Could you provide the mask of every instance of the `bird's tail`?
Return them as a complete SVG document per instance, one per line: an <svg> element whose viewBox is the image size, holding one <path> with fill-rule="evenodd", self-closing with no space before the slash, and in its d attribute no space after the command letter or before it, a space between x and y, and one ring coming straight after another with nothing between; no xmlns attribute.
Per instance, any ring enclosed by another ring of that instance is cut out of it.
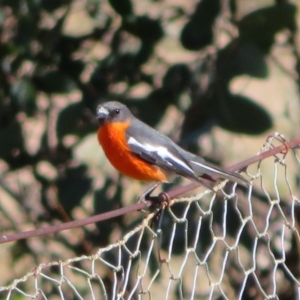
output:
<svg viewBox="0 0 300 300"><path fill-rule="evenodd" d="M235 182L244 186L248 187L250 184L244 177L239 174L234 172L228 171L213 164L207 162L203 159L195 155L192 159L189 160L189 163L196 175L202 178L206 179L210 181L215 181L220 178Z"/></svg>

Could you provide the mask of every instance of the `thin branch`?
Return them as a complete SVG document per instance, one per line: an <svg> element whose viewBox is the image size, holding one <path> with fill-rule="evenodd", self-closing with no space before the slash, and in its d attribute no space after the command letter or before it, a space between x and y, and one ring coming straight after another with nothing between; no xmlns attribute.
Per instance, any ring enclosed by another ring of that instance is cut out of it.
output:
<svg viewBox="0 0 300 300"><path fill-rule="evenodd" d="M140 202L135 204L122 208L105 213L82 219L64 223L59 224L47 227L43 227L35 230L31 230L12 234L0 236L0 244L5 243L36 236L40 236L49 234L65 230L83 226L113 218L132 212L140 210L145 209L151 205L151 202Z"/></svg>
<svg viewBox="0 0 300 300"><path fill-rule="evenodd" d="M45 235L56 232L74 228L102 221L126 214L132 212L149 208L152 202L148 201L146 202L141 202L122 208L105 213L97 215L83 219L42 228L35 230L33 230L0 236L0 244L14 241L31 237ZM290 142L286 142L279 146L266 151L256 155L246 160L227 168L227 170L231 171L235 171L243 169L254 163L258 162L267 158L274 155L281 153L287 153L288 150L298 147L300 144L300 137ZM200 186L196 183L192 183L185 186L177 187L167 193L167 196L171 199L175 198Z"/></svg>

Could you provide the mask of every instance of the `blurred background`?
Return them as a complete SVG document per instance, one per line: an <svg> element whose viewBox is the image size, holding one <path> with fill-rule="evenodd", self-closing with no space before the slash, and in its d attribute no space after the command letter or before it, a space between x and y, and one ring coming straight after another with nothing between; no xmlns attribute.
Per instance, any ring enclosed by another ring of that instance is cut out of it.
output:
<svg viewBox="0 0 300 300"><path fill-rule="evenodd" d="M199 1L167 0L0 0L0 7L0 199L0 231L2 235L27 230L80 218L112 210L135 202L137 197L147 186L119 175L106 160L96 138L97 123L95 119L95 107L101 102L116 100L125 103L137 117L166 134L186 148L217 164L230 165L257 154L270 132L279 131L289 140L299 136L300 37L297 30L300 22L300 2L295 0L203 0ZM92 253L97 249L115 241L139 223L143 215L138 213L45 237L34 238L0 245L1 268L0 285L4 285L21 276L40 263ZM299 178L299 174L295 174L295 183Z"/></svg>

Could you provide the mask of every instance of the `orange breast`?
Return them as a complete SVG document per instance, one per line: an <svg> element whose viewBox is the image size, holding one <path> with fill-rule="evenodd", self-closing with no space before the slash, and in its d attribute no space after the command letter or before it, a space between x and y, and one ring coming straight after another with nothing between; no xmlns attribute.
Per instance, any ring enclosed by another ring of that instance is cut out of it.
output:
<svg viewBox="0 0 300 300"><path fill-rule="evenodd" d="M130 149L127 145L125 134L124 134L126 129L129 125L129 121L124 123L112 123L101 126L98 131L98 139L106 155L110 162L118 171L127 176L143 181L150 181L167 182L168 180L165 172L160 168L156 166L149 164L132 153Z"/></svg>

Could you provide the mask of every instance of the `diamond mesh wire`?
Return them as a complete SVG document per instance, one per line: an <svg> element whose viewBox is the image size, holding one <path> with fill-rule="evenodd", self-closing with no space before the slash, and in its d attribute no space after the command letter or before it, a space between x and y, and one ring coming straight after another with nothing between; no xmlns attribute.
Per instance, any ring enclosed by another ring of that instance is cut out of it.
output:
<svg viewBox="0 0 300 300"><path fill-rule="evenodd" d="M249 188L240 187L229 183L215 193L208 191L191 196L173 200L170 206L157 213L146 214L142 222L117 242L100 249L92 255L76 257L63 261L55 261L41 264L21 278L15 279L10 285L0 287L0 299L7 299L295 299L300 297L299 262L300 253L299 220L299 179L300 162L296 151L290 151L264 160L247 170L253 186ZM262 151L272 147L273 140L268 140Z"/></svg>

